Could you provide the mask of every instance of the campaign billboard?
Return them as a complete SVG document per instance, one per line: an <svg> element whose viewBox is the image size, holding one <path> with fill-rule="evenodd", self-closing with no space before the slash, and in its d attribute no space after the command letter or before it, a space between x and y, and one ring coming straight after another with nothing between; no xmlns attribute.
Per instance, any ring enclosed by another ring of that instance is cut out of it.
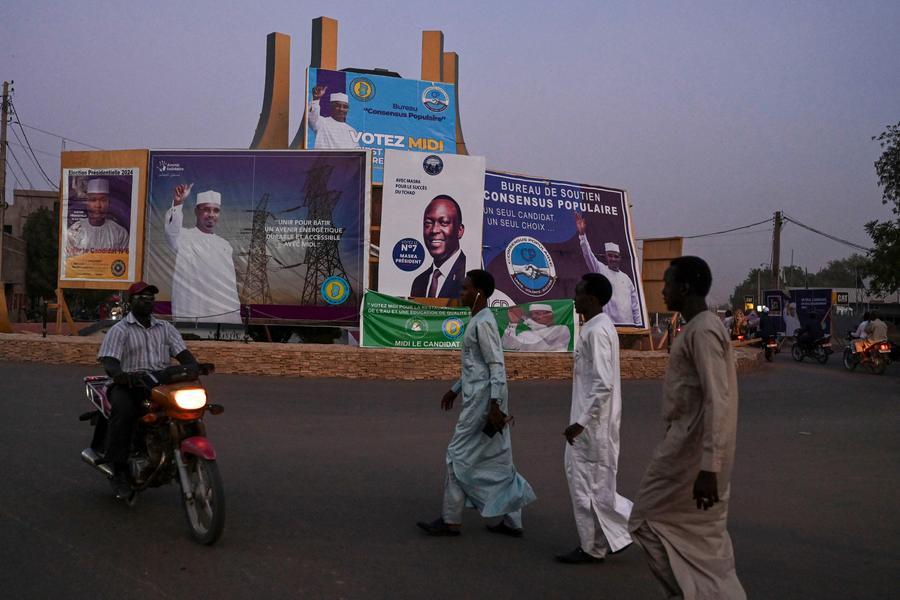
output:
<svg viewBox="0 0 900 600"><path fill-rule="evenodd" d="M379 292L396 296L457 299L466 271L481 268L483 193L485 158L472 156L414 153L391 150L385 152L385 177L383 190L378 285Z"/></svg>
<svg viewBox="0 0 900 600"><path fill-rule="evenodd" d="M432 82L377 75L309 68L307 74L305 136L307 149L371 148L373 153L372 183L383 183L384 151L389 149L436 153L456 153L456 113L454 85L442 82Z"/></svg>
<svg viewBox="0 0 900 600"><path fill-rule="evenodd" d="M61 234L59 248L59 279L61 284L83 282L88 287L106 287L90 285L93 283L126 282L134 281L136 273L140 193L143 168L139 166L106 168L102 167L63 168L62 177Z"/></svg>
<svg viewBox="0 0 900 600"><path fill-rule="evenodd" d="M648 322L643 290L634 244L627 196L625 190L488 171L485 178L484 193L483 267L494 275L497 290L491 300L491 306L515 305L530 301L573 298L576 284L586 272L597 272L606 276L613 285L613 297L604 309L618 327L646 328Z"/></svg>
<svg viewBox="0 0 900 600"><path fill-rule="evenodd" d="M156 150L151 151L144 274L147 282L159 287L156 311L179 322L239 324L245 319L313 321L317 322L356 321L367 278L370 182L369 151Z"/></svg>
<svg viewBox="0 0 900 600"><path fill-rule="evenodd" d="M440 307L425 305L368 290L365 295L361 323L361 347L413 349L460 349L463 335L470 318L470 310L466 307ZM572 352L577 331L573 300L552 300L512 307L496 307L491 309L496 321L504 351L517 352Z"/></svg>

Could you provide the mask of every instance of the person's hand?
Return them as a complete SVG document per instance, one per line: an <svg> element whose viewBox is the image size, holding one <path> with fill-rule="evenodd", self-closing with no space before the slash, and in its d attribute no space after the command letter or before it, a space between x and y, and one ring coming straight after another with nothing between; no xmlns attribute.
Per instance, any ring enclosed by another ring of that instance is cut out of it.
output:
<svg viewBox="0 0 900 600"><path fill-rule="evenodd" d="M585 235L586 231L586 227L585 222L583 217L580 213L576 212L574 213L575 219L576 230L579 235Z"/></svg>
<svg viewBox="0 0 900 600"><path fill-rule="evenodd" d="M488 411L487 419L491 426L497 431L501 431L513 418L503 413L499 405L495 399L491 399L489 413Z"/></svg>
<svg viewBox="0 0 900 600"><path fill-rule="evenodd" d="M180 184L175 187L173 195L173 206L177 206L182 204L189 194L194 184Z"/></svg>
<svg viewBox="0 0 900 600"><path fill-rule="evenodd" d="M508 309L508 316L510 324L515 324L519 322L523 317L524 313L522 309L517 306L513 306Z"/></svg>
<svg viewBox="0 0 900 600"><path fill-rule="evenodd" d="M441 408L446 411L451 409L456 398L458 394L452 390L448 390L443 396L441 402Z"/></svg>
<svg viewBox="0 0 900 600"><path fill-rule="evenodd" d="M696 502L697 508L707 510L719 501L717 489L717 477L716 473L701 470L698 475L694 483L693 490L693 498Z"/></svg>
<svg viewBox="0 0 900 600"><path fill-rule="evenodd" d="M584 427L577 423L573 423L566 428L564 432L564 437L565 435L567 441L570 445L574 445L575 438L579 436L584 430Z"/></svg>
<svg viewBox="0 0 900 600"><path fill-rule="evenodd" d="M327 89L327 86L317 86L313 88L312 95L312 100L315 101L320 99L325 93Z"/></svg>

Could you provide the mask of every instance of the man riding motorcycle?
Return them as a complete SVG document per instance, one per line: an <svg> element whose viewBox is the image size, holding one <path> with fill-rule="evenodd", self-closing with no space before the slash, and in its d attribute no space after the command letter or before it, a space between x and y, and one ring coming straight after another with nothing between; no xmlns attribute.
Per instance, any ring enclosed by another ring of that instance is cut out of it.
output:
<svg viewBox="0 0 900 600"><path fill-rule="evenodd" d="M139 408L146 394L138 371L157 371L167 368L173 355L182 365L197 364L196 359L186 347L180 334L172 324L155 318L151 315L155 296L159 289L142 281L134 284L129 288L128 293L131 304L131 312L108 331L101 346L98 357L108 375L113 378L113 383L108 392L111 408L105 454L102 461L112 465L114 474L110 480L113 491L118 499L127 499L131 494L127 473L128 454L135 426L139 417ZM94 447L101 447L101 440L95 440ZM97 428L95 436L102 435L102 428Z"/></svg>
<svg viewBox="0 0 900 600"><path fill-rule="evenodd" d="M803 326L797 333L797 342L803 346L809 347L818 340L825 336L821 323L816 313L810 312L807 317L806 321Z"/></svg>

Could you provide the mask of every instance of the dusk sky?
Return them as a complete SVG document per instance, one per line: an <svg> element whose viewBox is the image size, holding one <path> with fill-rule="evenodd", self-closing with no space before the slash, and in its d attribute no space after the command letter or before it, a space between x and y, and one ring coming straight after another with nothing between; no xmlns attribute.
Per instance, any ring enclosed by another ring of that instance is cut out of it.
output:
<svg viewBox="0 0 900 600"><path fill-rule="evenodd" d="M872 167L881 150L871 137L900 120L900 5L899 1L783 2L685 2L589 1L490 3L484 1L360 3L161 1L144 4L101 2L51 2L7 0L0 7L0 79L15 80L13 100L22 123L102 148L247 148L253 136L262 104L267 33L277 31L292 36L291 138L300 124L312 18L326 16L339 20L339 67L389 68L408 78L420 78L421 31L439 29L445 33L445 50L459 53L461 121L470 153L486 156L488 168L626 189L630 195L637 238L700 234L762 221L779 209L811 226L868 247L864 222L889 217ZM761 226L734 234L686 241L685 251L709 259L715 277L711 302L723 302L749 270L771 260L771 227ZM781 262L817 270L830 260L850 256L852 249L788 224L783 231ZM52 181L58 180L60 139L26 127L28 138ZM9 144L36 188L48 188L40 175L11 131ZM19 183L9 175L6 198ZM22 187L29 187L13 162ZM66 149L85 149L71 140Z"/></svg>

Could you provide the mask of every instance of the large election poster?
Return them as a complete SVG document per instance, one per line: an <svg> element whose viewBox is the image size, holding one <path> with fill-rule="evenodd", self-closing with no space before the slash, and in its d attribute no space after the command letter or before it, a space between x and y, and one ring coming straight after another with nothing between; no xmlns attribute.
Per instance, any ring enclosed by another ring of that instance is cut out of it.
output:
<svg viewBox="0 0 900 600"><path fill-rule="evenodd" d="M486 269L494 275L497 290L491 300L491 306L515 305L530 301L573 298L576 284L586 272L597 272L606 276L613 284L613 297L604 310L619 327L645 328L648 321L638 263L635 253L626 193L622 190L489 171L484 181L484 242L483 261Z"/></svg>
<svg viewBox="0 0 900 600"><path fill-rule="evenodd" d="M62 168L62 180L61 231L59 261L59 279L61 283L84 282L87 287L106 287L92 285L87 282L102 283L135 281L139 212L139 194L143 169L139 166L109 168Z"/></svg>
<svg viewBox="0 0 900 600"><path fill-rule="evenodd" d="M325 322L357 320L362 294L367 286L369 177L369 151L159 151L151 151L144 280L159 287L156 310L180 322L241 323L243 319Z"/></svg>
<svg viewBox="0 0 900 600"><path fill-rule="evenodd" d="M369 148L373 150L372 183L381 183L385 150L392 149L435 153L456 153L456 113L454 84L423 81L393 77L309 68L307 73L306 134L306 149Z"/></svg>
<svg viewBox="0 0 900 600"><path fill-rule="evenodd" d="M386 151L378 277L378 291L396 296L457 299L466 271L481 268L483 193L485 159L481 157Z"/></svg>

